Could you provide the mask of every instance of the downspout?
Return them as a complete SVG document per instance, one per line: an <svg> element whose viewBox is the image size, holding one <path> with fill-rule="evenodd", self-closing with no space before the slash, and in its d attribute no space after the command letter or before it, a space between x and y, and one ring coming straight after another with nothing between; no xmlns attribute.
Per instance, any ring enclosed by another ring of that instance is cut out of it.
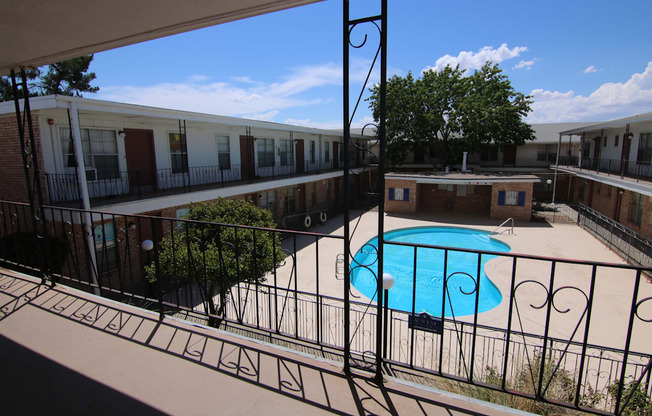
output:
<svg viewBox="0 0 652 416"><path fill-rule="evenodd" d="M73 144L75 152L76 170L79 191L82 202L83 216L83 227L91 263L91 276L94 294L100 295L98 273L94 239L93 224L90 212L91 209L86 175L81 135L77 103L71 101L70 106L70 110L73 138Z"/></svg>

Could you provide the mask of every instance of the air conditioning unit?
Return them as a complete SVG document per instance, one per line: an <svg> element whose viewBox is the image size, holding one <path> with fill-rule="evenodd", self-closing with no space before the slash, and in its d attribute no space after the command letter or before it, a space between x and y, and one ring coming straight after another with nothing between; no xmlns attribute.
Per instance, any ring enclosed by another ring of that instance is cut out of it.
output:
<svg viewBox="0 0 652 416"><path fill-rule="evenodd" d="M95 181L98 179L97 176L97 169L95 168L88 168L88 166L85 170L86 178L87 181Z"/></svg>

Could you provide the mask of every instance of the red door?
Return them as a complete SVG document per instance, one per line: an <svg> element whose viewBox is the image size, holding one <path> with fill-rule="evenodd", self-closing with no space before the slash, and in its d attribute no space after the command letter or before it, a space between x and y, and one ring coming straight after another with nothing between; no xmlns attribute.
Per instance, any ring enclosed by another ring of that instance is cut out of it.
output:
<svg viewBox="0 0 652 416"><path fill-rule="evenodd" d="M254 141L253 136L249 136L242 135L240 138L241 169L243 179L252 179L255 175Z"/></svg>
<svg viewBox="0 0 652 416"><path fill-rule="evenodd" d="M296 158L296 169L297 173L303 173L304 171L304 140L300 139L296 140L295 139L296 146L295 150Z"/></svg>
<svg viewBox="0 0 652 416"><path fill-rule="evenodd" d="M153 130L125 129L125 149L129 182L130 189L134 192L144 192L156 190L156 167L153 132Z"/></svg>

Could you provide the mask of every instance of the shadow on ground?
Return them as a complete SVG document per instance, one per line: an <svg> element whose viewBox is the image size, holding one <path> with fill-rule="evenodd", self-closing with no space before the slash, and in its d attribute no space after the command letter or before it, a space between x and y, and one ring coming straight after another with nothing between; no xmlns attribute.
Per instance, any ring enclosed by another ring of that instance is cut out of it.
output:
<svg viewBox="0 0 652 416"><path fill-rule="evenodd" d="M160 320L143 312L89 298L56 286L52 288L39 285L33 280L14 275L0 274L0 293L10 300L1 306L0 323L6 318L13 318L27 306L34 307L80 325L156 351L164 353L278 394L335 414L383 415L410 414L477 415L481 413L418 396L392 382L379 385L371 381L368 375L343 374L340 367L265 346L242 341L202 327L194 327L169 319ZM0 335L0 360L2 364L0 398L3 408L11 409L10 414L125 414L154 415L162 412L58 364Z"/></svg>

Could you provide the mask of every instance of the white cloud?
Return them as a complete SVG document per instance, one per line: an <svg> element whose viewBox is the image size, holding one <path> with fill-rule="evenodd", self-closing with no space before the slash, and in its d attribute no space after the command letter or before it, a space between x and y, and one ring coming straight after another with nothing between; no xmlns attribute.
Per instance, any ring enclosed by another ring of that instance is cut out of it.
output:
<svg viewBox="0 0 652 416"><path fill-rule="evenodd" d="M638 114L651 111L652 107L652 62L649 62L643 73L635 73L625 83L605 83L588 96L576 95L572 90L567 92L551 91L536 89L529 94L533 96L532 112L527 121L531 123L552 122L589 121L598 121Z"/></svg>
<svg viewBox="0 0 652 416"><path fill-rule="evenodd" d="M315 122L308 119L301 119L287 118L283 123L287 124L300 126L317 128L324 129L342 129L343 124L341 120L334 120L323 122ZM366 116L352 122L351 128L361 128L370 123L373 123L373 118L369 116ZM373 129L373 126L368 126L365 131L366 133L368 129Z"/></svg>
<svg viewBox="0 0 652 416"><path fill-rule="evenodd" d="M534 64L536 60L536 59L532 60L526 61L521 60L518 64L513 67L512 69L520 69L524 68L528 70L530 70Z"/></svg>
<svg viewBox="0 0 652 416"><path fill-rule="evenodd" d="M271 121L284 109L302 107L331 102L335 100L341 100L341 88L317 93L312 90L322 87L338 87L342 85L342 66L334 63L327 63L319 65L308 65L289 69L287 75L277 82L272 82L253 79L248 76L231 77L228 82L207 82L209 78L202 75L194 75L186 81L175 83L163 83L144 86L122 85L104 86L96 96L100 99L174 109L231 116L250 117ZM363 86L371 61L359 60L351 60L350 78L352 86L357 85L352 91ZM370 80L378 77L375 69Z"/></svg>
<svg viewBox="0 0 652 416"><path fill-rule="evenodd" d="M593 73L597 72L597 70L594 65L590 65L590 66L586 68L583 72L586 74Z"/></svg>
<svg viewBox="0 0 652 416"><path fill-rule="evenodd" d="M423 72L430 70L440 71L448 65L454 67L459 64L461 69L479 69L487 62L499 63L506 60L518 57L522 53L527 51L528 47L515 47L510 50L507 44L503 44L497 49L487 45L476 52L468 51L462 51L455 57L447 54L436 61L435 66L429 66L423 69Z"/></svg>
<svg viewBox="0 0 652 416"><path fill-rule="evenodd" d="M245 115L242 117L249 119L264 121L272 121L274 117L278 115L281 112L277 110L273 110L265 113L256 114L252 115Z"/></svg>
<svg viewBox="0 0 652 416"><path fill-rule="evenodd" d="M197 83L204 82L209 80L209 77L205 75L194 75L189 78L189 82L193 83Z"/></svg>

